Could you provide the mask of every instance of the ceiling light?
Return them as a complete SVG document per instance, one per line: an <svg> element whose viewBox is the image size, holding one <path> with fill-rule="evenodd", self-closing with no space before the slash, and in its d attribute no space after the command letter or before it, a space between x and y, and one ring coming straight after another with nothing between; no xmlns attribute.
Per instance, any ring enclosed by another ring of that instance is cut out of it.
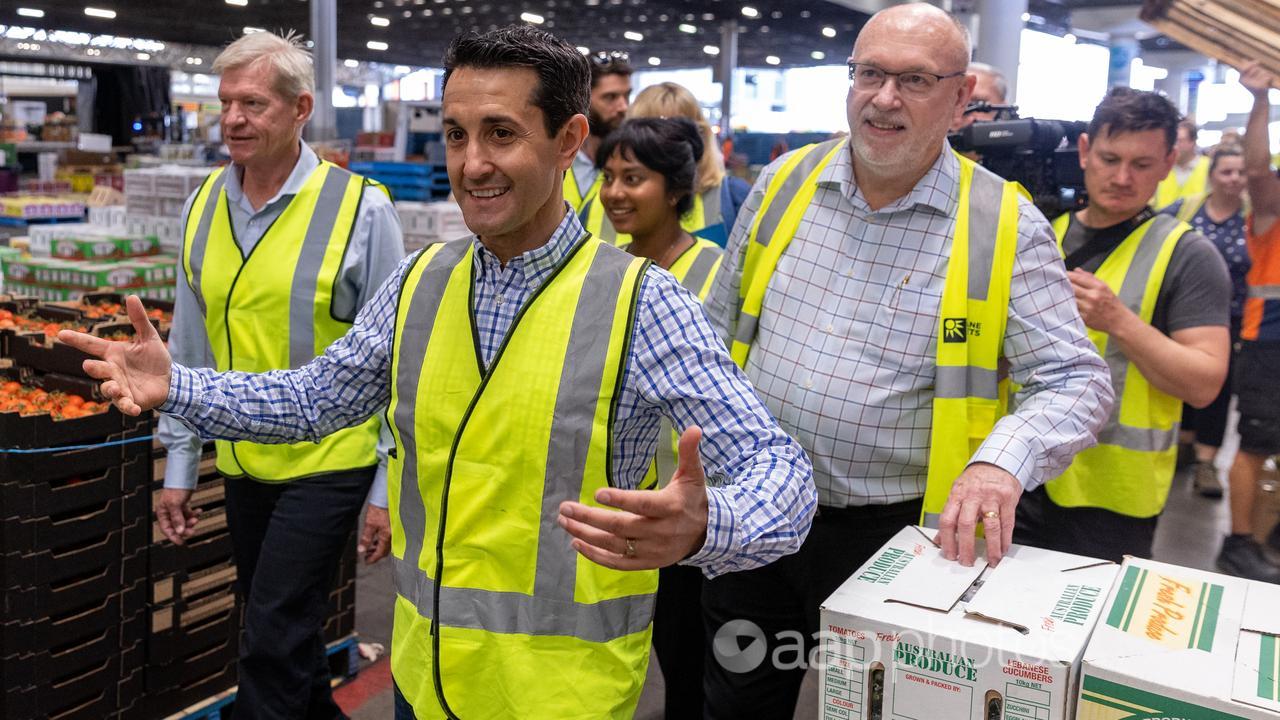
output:
<svg viewBox="0 0 1280 720"><path fill-rule="evenodd" d="M152 56L148 53L144 52L136 53L136 59L144 61L149 60Z"/></svg>
<svg viewBox="0 0 1280 720"><path fill-rule="evenodd" d="M643 41L644 37L641 33L636 32L632 31L625 31L623 34L624 38L630 40L637 42Z"/></svg>
<svg viewBox="0 0 1280 720"><path fill-rule="evenodd" d="M1073 33L1068 33L1063 36L1064 40L1070 43L1076 43L1077 38Z"/></svg>
<svg viewBox="0 0 1280 720"><path fill-rule="evenodd" d="M230 5L243 7L248 5L248 0L225 0L226 4Z"/></svg>
<svg viewBox="0 0 1280 720"><path fill-rule="evenodd" d="M825 53L822 51L813 51L811 54L812 59L817 60L825 60Z"/></svg>
<svg viewBox="0 0 1280 720"><path fill-rule="evenodd" d="M691 24L683 23L678 25L678 29L682 32L689 34L695 34L697 31L697 27Z"/></svg>
<svg viewBox="0 0 1280 720"><path fill-rule="evenodd" d="M648 58L648 64L652 66L659 66L661 63L661 59L655 56Z"/></svg>
<svg viewBox="0 0 1280 720"><path fill-rule="evenodd" d="M388 18L377 16L370 16L370 23L375 26L380 27L386 27L390 25L390 21Z"/></svg>
<svg viewBox="0 0 1280 720"><path fill-rule="evenodd" d="M85 15L106 19L114 19L117 14L114 10L92 7L85 7L84 12Z"/></svg>
<svg viewBox="0 0 1280 720"><path fill-rule="evenodd" d="M581 54L586 55L590 54L590 49L585 46L577 46L576 48Z"/></svg>
<svg viewBox="0 0 1280 720"><path fill-rule="evenodd" d="M825 37L832 38L836 37L837 33L835 29L829 26L822 27L822 33Z"/></svg>
<svg viewBox="0 0 1280 720"><path fill-rule="evenodd" d="M45 14L43 10L31 8L19 7L16 11L18 15L26 17L37 18L42 18Z"/></svg>
<svg viewBox="0 0 1280 720"><path fill-rule="evenodd" d="M202 65L203 61L201 58L195 57L187 57L184 62L189 65Z"/></svg>
<svg viewBox="0 0 1280 720"><path fill-rule="evenodd" d="M398 65L394 67L394 72L398 74L408 74L413 71L409 66L403 65Z"/></svg>
<svg viewBox="0 0 1280 720"><path fill-rule="evenodd" d="M760 14L758 10L751 6L742 6L741 11L742 15L749 18L758 18Z"/></svg>
<svg viewBox="0 0 1280 720"><path fill-rule="evenodd" d="M528 12L524 12L519 16L522 21L534 24L542 24L545 19L543 16Z"/></svg>
<svg viewBox="0 0 1280 720"><path fill-rule="evenodd" d="M386 42L378 41L369 41L366 43L366 47L371 50L383 51L387 50L389 46Z"/></svg>
<svg viewBox="0 0 1280 720"><path fill-rule="evenodd" d="M767 64L774 65L780 65L780 58L774 55L770 55L765 58Z"/></svg>
<svg viewBox="0 0 1280 720"><path fill-rule="evenodd" d="M718 46L710 45L703 46L703 52L709 55L717 55L720 53L720 49Z"/></svg>
<svg viewBox="0 0 1280 720"><path fill-rule="evenodd" d="M1029 21L1031 17L1030 13L1026 12L1025 12L1021 14L1021 19L1024 23Z"/></svg>
<svg viewBox="0 0 1280 720"><path fill-rule="evenodd" d="M359 66L359 62L353 59L346 59L343 63L345 67L350 68L356 68Z"/></svg>
<svg viewBox="0 0 1280 720"><path fill-rule="evenodd" d="M265 29L257 27L251 26L244 26L242 30L244 35L248 35L256 33L265 32Z"/></svg>

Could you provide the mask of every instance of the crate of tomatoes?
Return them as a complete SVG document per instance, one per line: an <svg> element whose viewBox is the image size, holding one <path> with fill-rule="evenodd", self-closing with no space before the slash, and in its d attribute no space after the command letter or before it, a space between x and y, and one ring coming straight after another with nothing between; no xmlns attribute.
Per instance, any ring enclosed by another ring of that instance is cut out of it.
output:
<svg viewBox="0 0 1280 720"><path fill-rule="evenodd" d="M96 382L90 378L36 373L27 368L10 367L0 367L0 456L7 457L2 451L10 449L51 448L72 444L100 442L146 419L127 418L102 399Z"/></svg>
<svg viewBox="0 0 1280 720"><path fill-rule="evenodd" d="M91 302L69 303L43 303L23 309L9 309L0 301L0 357L10 357L16 365L40 372L85 377L82 362L90 357L81 351L59 341L56 336L60 330L69 329L117 341L127 341L134 336L135 330L126 316L119 314L124 305L111 299L123 299L110 293L107 298ZM153 303L147 310L153 325L160 331L162 319L172 317L171 303L158 304ZM167 336L167 324L162 333Z"/></svg>

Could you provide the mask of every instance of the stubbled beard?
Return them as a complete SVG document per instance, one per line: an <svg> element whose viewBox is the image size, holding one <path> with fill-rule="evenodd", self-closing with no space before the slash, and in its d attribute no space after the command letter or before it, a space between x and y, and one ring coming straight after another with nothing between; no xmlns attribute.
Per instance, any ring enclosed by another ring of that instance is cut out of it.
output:
<svg viewBox="0 0 1280 720"><path fill-rule="evenodd" d="M620 121L611 124L594 111L590 111L588 115L589 125L589 130L592 135L603 139L619 127Z"/></svg>

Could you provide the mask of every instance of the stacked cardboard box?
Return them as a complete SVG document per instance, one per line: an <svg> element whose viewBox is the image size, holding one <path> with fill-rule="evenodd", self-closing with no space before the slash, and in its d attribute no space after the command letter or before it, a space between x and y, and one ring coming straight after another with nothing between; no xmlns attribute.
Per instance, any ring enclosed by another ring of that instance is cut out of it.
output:
<svg viewBox="0 0 1280 720"><path fill-rule="evenodd" d="M4 275L6 292L28 294L46 301L77 300L86 294L104 290L124 290L150 299L173 301L177 271L177 257L159 253L160 246L156 237L132 234L126 231L108 229L102 226L80 223L33 227L29 231L30 258L12 254L0 256L0 274Z"/></svg>
<svg viewBox="0 0 1280 720"><path fill-rule="evenodd" d="M176 252L182 245L183 210L187 198L198 189L210 172L211 168L168 165L159 167L130 169L125 171L124 191L126 198L126 225L129 231L155 235L165 250Z"/></svg>
<svg viewBox="0 0 1280 720"><path fill-rule="evenodd" d="M467 236L471 233L466 226L459 206L454 201L422 202L414 202L402 201L395 204L401 223L406 253L414 252L428 245L444 242Z"/></svg>

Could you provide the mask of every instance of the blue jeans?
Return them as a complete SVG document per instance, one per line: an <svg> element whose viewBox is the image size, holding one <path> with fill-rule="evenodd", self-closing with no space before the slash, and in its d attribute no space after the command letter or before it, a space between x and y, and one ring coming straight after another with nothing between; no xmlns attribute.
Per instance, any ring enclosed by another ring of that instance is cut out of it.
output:
<svg viewBox="0 0 1280 720"><path fill-rule="evenodd" d="M393 680L394 702L394 720L416 720L415 714L411 706Z"/></svg>

